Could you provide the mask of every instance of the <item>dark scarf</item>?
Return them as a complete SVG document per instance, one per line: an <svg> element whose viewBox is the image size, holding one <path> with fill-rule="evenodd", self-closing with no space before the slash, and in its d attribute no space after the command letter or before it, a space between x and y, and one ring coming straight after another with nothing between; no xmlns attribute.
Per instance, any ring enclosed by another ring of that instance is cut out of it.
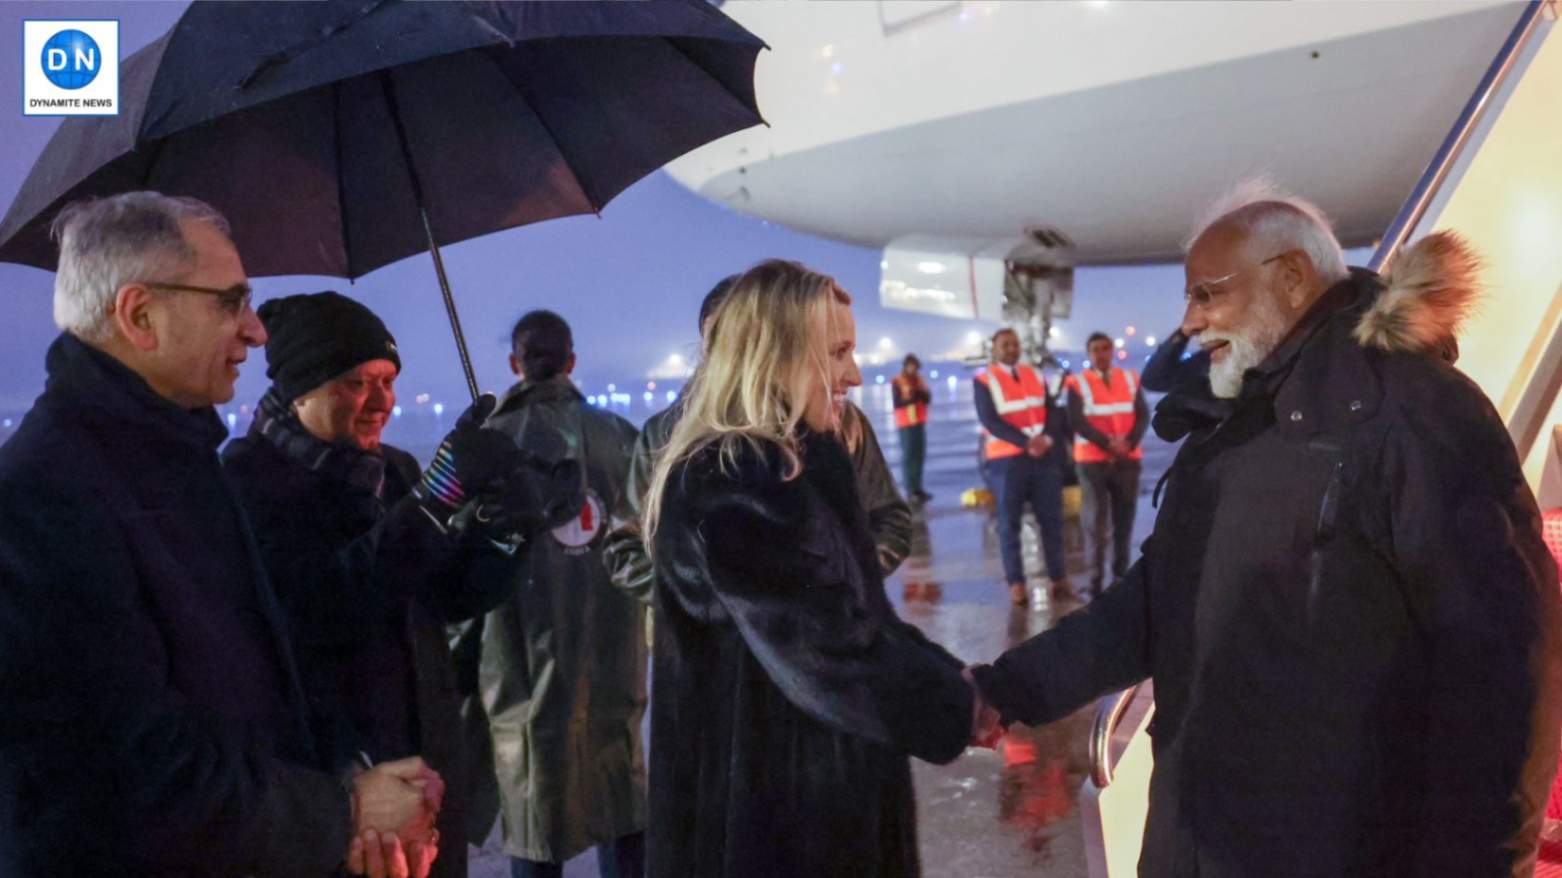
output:
<svg viewBox="0 0 1562 878"><path fill-rule="evenodd" d="M258 441L262 440L277 448L287 459L330 480L343 484L363 499L363 511L377 520L383 512L386 477L386 459L378 453L364 451L349 445L325 442L308 432L298 419L296 412L280 398L274 387L261 398L248 435Z"/></svg>

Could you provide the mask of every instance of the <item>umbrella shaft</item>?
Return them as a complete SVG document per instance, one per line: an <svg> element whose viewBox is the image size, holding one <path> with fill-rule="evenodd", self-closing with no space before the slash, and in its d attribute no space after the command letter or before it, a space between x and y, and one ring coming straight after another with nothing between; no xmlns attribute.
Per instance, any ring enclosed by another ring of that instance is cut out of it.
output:
<svg viewBox="0 0 1562 878"><path fill-rule="evenodd" d="M479 395L479 389L453 297L448 281L439 247L434 237L426 210L420 203L419 210L433 260L442 295L466 381L472 398L475 402Z"/></svg>

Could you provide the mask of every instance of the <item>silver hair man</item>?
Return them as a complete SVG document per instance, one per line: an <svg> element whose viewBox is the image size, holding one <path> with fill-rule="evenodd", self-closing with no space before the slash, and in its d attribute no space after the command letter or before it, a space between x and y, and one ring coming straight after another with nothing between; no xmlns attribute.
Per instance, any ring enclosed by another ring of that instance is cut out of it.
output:
<svg viewBox="0 0 1562 878"><path fill-rule="evenodd" d="M52 225L51 233L61 249L54 290L54 321L59 328L91 343L105 343L114 335L110 316L117 292L125 284L179 275L194 262L196 253L184 237L181 221L206 221L226 236L231 231L225 218L214 208L196 199L170 196L148 190L72 203L63 209Z"/></svg>
<svg viewBox="0 0 1562 878"><path fill-rule="evenodd" d="M1299 315L1268 288L1272 273L1288 269L1312 275L1319 290L1349 276L1340 245L1325 214L1315 205L1261 179L1244 183L1212 205L1184 245L1190 257L1187 294L1190 313L1196 311L1209 318L1198 323L1194 343L1212 352L1210 379L1212 392L1219 398L1234 398L1239 394L1245 372L1259 365L1278 345ZM1200 244L1218 239L1226 239L1241 263L1226 266L1214 275L1195 270L1193 257ZM1294 265L1275 264L1289 254L1295 254Z"/></svg>

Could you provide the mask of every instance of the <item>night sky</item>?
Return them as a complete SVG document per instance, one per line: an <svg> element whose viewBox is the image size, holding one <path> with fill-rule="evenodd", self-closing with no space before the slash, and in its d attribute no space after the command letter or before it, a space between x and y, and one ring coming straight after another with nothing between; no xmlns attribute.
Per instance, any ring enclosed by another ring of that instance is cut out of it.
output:
<svg viewBox="0 0 1562 878"><path fill-rule="evenodd" d="M697 304L714 281L766 257L794 258L835 276L855 296L860 349L871 354L889 336L894 356L909 349L923 355L956 349L970 331L990 332L993 326L886 310L877 303L879 252L797 233L711 204L658 172L626 191L597 217L570 218L506 231L443 249L481 386L499 391L511 381L505 359L509 326L526 310L545 306L563 315L574 329L580 362L577 373L589 394L603 391L607 382L641 381L673 352L689 357L695 352ZM429 257L423 255L386 267L351 285L342 279L296 277L256 279L257 299L330 288L358 297L377 311L397 337L405 368L398 388L404 401L421 392L458 403L466 392ZM0 34L11 33L11 49L0 48L0 95L16 103L1 110L0 204L8 205L59 120L23 117L21 107L21 20L28 18L115 18L120 20L122 55L128 55L170 28L184 7L184 2L32 2L0 4ZM1074 315L1063 327L1070 337L1082 338L1097 327L1119 335L1126 324L1137 324L1140 338L1168 332L1180 315L1180 268L1164 267L1079 270ZM56 332L51 319L51 273L0 263L0 410L25 408L42 388L44 351ZM258 350L246 366L235 403L255 400L265 388L264 357Z"/></svg>

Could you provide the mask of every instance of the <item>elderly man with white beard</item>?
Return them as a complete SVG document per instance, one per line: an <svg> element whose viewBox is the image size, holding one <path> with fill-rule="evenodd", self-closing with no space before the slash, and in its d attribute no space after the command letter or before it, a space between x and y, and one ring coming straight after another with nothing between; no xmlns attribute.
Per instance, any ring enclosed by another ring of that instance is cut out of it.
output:
<svg viewBox="0 0 1562 878"><path fill-rule="evenodd" d="M1150 728L1155 759L1140 876L1528 876L1558 744L1561 616L1556 566L1542 544L1539 515L1504 425L1480 390L1450 363L1457 322L1472 305L1477 262L1455 235L1433 234L1405 253L1387 276L1347 267L1326 219L1309 203L1274 191L1248 191L1201 224L1187 252L1184 332L1210 356L1211 369L1202 391L1183 382L1162 404L1156 427L1186 440L1168 474L1155 528L1135 566L1096 601L987 665L973 668L988 723L1044 723L1069 714L1102 694L1153 678L1157 711Z"/></svg>

